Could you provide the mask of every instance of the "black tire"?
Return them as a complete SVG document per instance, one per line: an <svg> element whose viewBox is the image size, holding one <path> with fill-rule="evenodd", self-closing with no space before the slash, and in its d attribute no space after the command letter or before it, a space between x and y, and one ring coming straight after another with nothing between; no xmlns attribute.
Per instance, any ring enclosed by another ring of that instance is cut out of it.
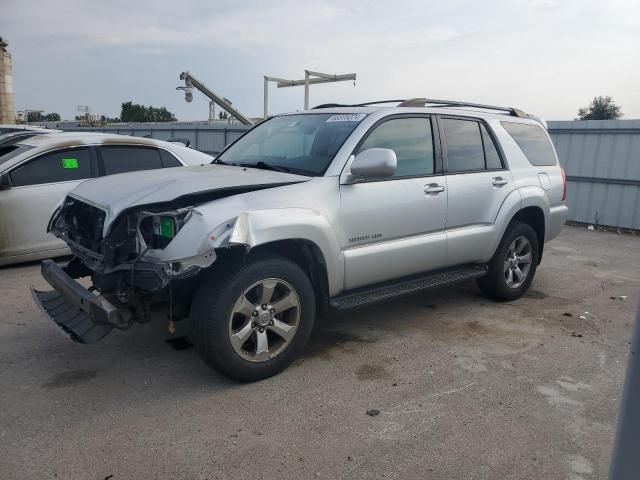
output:
<svg viewBox="0 0 640 480"><path fill-rule="evenodd" d="M295 263L283 257L271 255L252 258L238 270L220 279L212 275L201 283L194 297L191 309L191 340L203 360L221 374L242 381L255 381L267 378L280 372L293 362L301 353L307 343L314 325L316 308L314 291L311 283L305 272ZM247 360L237 353L231 343L229 328L233 309L236 302L250 286L263 279L276 278L284 280L295 290L299 300L299 317L297 329L293 337L283 350L274 357L264 361L254 362Z"/></svg>
<svg viewBox="0 0 640 480"><path fill-rule="evenodd" d="M477 283L483 293L495 300L500 301L508 301L517 299L525 293L533 280L539 259L539 244L537 234L531 225L519 222L513 222L507 229L494 255L488 264L489 270L486 276L478 279ZM510 247L515 240L520 237L524 237L530 242L532 260L526 277L522 283L515 288L508 285L505 275L505 260Z"/></svg>

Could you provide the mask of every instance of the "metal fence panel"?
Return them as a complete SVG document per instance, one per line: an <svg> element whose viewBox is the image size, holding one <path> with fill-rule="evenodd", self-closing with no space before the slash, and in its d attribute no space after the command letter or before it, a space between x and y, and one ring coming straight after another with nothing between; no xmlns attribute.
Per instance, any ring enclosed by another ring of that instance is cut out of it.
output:
<svg viewBox="0 0 640 480"><path fill-rule="evenodd" d="M607 226L636 229L640 229L640 120L608 120L598 121L549 121L549 132L553 140L561 164L565 170L568 178L567 201L569 208L569 220Z"/></svg>
<svg viewBox="0 0 640 480"><path fill-rule="evenodd" d="M92 131L153 138L161 140L180 139L186 139L190 141L192 147L200 151L211 154L217 154L229 144L245 133L249 126L237 125L226 126L197 123L175 124L134 124L97 127L60 127L68 131Z"/></svg>

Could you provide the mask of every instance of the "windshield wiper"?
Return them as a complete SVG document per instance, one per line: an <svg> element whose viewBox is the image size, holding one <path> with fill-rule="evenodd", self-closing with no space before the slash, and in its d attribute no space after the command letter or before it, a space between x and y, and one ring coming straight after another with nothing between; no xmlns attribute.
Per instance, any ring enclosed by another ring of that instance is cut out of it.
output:
<svg viewBox="0 0 640 480"><path fill-rule="evenodd" d="M217 164L232 166L238 166L238 164L233 162L226 162L222 160L220 160L216 158L210 163Z"/></svg>
<svg viewBox="0 0 640 480"><path fill-rule="evenodd" d="M283 166L270 164L263 161L259 161L256 163L241 163L238 165L253 168L258 168L262 169L275 171L287 173L291 172L291 169Z"/></svg>

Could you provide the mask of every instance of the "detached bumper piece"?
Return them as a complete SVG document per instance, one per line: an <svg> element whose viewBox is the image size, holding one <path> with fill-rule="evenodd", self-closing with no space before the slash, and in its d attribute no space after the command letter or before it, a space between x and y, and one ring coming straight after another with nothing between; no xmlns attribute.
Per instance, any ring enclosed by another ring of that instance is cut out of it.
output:
<svg viewBox="0 0 640 480"><path fill-rule="evenodd" d="M55 290L49 291L38 291L32 287L31 289L34 300L44 313L56 323L72 340L86 344L95 343L104 337L114 328L127 329L131 324L131 312L119 309L102 296L95 295L73 279L59 266L51 260L44 260L41 269L42 275Z"/></svg>

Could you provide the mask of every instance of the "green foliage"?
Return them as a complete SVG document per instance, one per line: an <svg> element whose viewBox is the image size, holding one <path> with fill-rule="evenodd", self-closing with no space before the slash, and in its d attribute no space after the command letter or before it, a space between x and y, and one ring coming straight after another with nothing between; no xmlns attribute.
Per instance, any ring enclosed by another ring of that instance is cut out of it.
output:
<svg viewBox="0 0 640 480"><path fill-rule="evenodd" d="M99 123L101 124L120 123L121 120L118 118L112 118L101 114Z"/></svg>
<svg viewBox="0 0 640 480"><path fill-rule="evenodd" d="M593 101L585 108L579 109L578 114L579 120L604 120L617 119L622 117L621 108L617 105L616 105L611 96L602 97L604 96L594 97Z"/></svg>
<svg viewBox="0 0 640 480"><path fill-rule="evenodd" d="M27 112L27 121L30 122L56 121L60 121L61 119L60 115L54 112L45 114L38 112Z"/></svg>
<svg viewBox="0 0 640 480"><path fill-rule="evenodd" d="M38 122L43 121L43 115L39 112L27 112L27 122Z"/></svg>
<svg viewBox="0 0 640 480"><path fill-rule="evenodd" d="M131 101L122 103L121 115L120 117L123 122L162 122L175 121L177 120L174 115L163 106L159 108L153 107L152 106L146 107L144 105L134 104Z"/></svg>
<svg viewBox="0 0 640 480"><path fill-rule="evenodd" d="M60 121L61 119L60 115L57 113L53 112L51 113L46 114L43 116L44 120L45 121Z"/></svg>

